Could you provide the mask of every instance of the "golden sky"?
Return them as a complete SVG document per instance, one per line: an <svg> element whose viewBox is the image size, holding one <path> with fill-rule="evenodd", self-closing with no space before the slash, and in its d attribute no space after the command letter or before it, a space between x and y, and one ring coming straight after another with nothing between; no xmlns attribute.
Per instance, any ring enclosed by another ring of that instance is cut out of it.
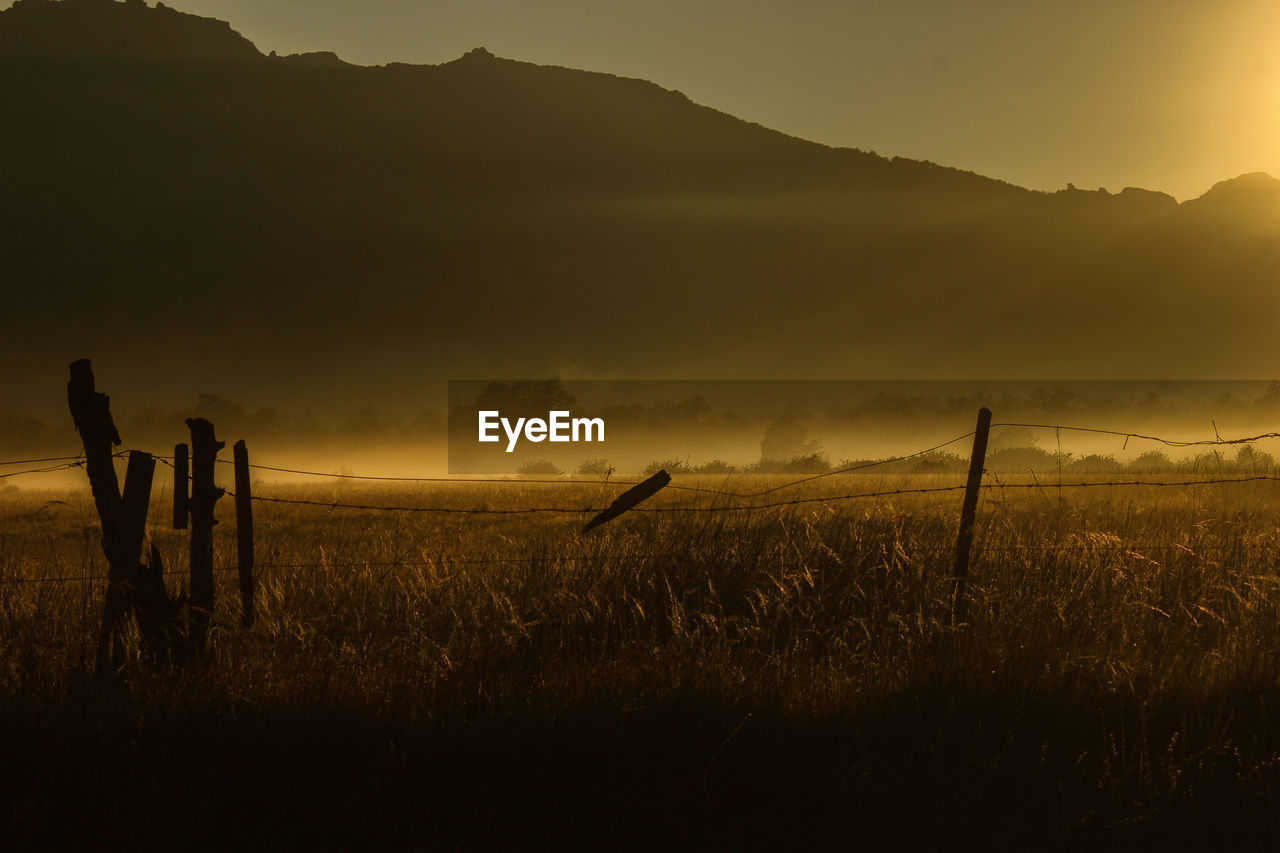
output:
<svg viewBox="0 0 1280 853"><path fill-rule="evenodd" d="M357 64L446 62L481 44L500 56L640 77L683 92L694 100L783 131L820 142L936 161L1041 189L1141 186L1191 198L1223 179L1254 170L1280 175L1280 4L1269 0L1076 0L1069 2L1018 0L847 0L796 0L786 3L737 0L283 0L170 0L175 8L226 20L265 51L331 50Z"/></svg>

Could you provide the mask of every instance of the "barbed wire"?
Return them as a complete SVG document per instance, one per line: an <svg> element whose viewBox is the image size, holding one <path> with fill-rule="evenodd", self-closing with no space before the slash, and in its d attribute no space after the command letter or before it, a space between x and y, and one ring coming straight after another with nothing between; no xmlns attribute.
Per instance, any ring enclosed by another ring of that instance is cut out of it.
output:
<svg viewBox="0 0 1280 853"><path fill-rule="evenodd" d="M82 458L83 454L67 456L29 459L4 461L0 461L0 467L8 467L25 464L36 464L72 461Z"/></svg>
<svg viewBox="0 0 1280 853"><path fill-rule="evenodd" d="M316 477L377 482L422 483L474 483L494 485L580 485L610 487L634 486L643 481L629 480L561 478L451 477L417 477L324 472L304 469L251 463L249 469ZM862 462L833 470L799 478L785 483L754 491L735 491L671 483L666 489L741 499L758 497L822 479L893 464L934 453L972 437L975 433L971 431L947 441L907 454ZM1249 444L1268 439L1280 438L1280 432L1263 433L1255 436L1227 439L1179 440L1143 433L1102 428L1055 424L1010 422L998 422L990 427L1048 429L1115 436L1130 439L1146 440L1177 448ZM0 467L51 462L73 463L65 467L76 467L84 462L82 455L0 462ZM0 478L64 470L58 466L0 475ZM173 467L174 457L151 453L153 458ZM113 453L114 458L126 458L131 451L120 450ZM218 458L216 463L228 465L233 461Z"/></svg>
<svg viewBox="0 0 1280 853"><path fill-rule="evenodd" d="M739 497L758 497L824 478L887 465L930 454L974 436L972 431L937 445L905 455L878 460L863 462L828 472L821 473L795 480L785 484L751 493L735 495Z"/></svg>
<svg viewBox="0 0 1280 853"><path fill-rule="evenodd" d="M528 478L512 479L461 477L420 477L382 476L340 473L329 473L251 463L248 468L308 476L369 481L510 484L600 485L605 486L635 486L644 481L626 480L590 480L565 478L551 479L536 479ZM758 497L820 479L896 463L932 453L972 437L974 433L970 432L928 448L903 455L858 463L835 470L804 477L784 484L756 491L740 492L679 484L668 484L665 489L684 491L736 498ZM234 464L228 460L218 459L221 464Z"/></svg>
<svg viewBox="0 0 1280 853"><path fill-rule="evenodd" d="M476 515L597 514L604 510L599 507L530 507L516 508L395 506L272 496L252 495L253 502L315 507L331 510L339 509L394 513ZM799 498L773 502L730 505L651 507L635 507L628 511L633 513L724 512L745 512L801 505L911 495L938 494L964 490L964 485L897 489ZM982 483L983 490L1024 490L1075 489L1115 487L1151 487L1155 488L1186 487L1280 481L1280 476L1259 474L1239 477L1202 478L1194 480L1122 480L1043 483ZM81 461L43 469L34 469L0 477L64 470L84 466ZM235 498L235 491L225 490L227 496Z"/></svg>
<svg viewBox="0 0 1280 853"><path fill-rule="evenodd" d="M1108 435L1125 438L1126 442L1130 439L1153 441L1171 447L1182 448L1200 446L1236 445L1249 444L1268 439L1280 438L1280 433L1276 432L1265 433L1255 436L1231 439L1219 438L1187 441L1170 439L1151 435L1100 428L1045 424L1004 422L991 424L991 428L1004 427L1048 429Z"/></svg>
<svg viewBox="0 0 1280 853"><path fill-rule="evenodd" d="M363 481L413 483L474 483L496 485L574 485L612 487L635 486L644 481L630 480L557 478L553 479L520 477L512 480L509 476L479 477L422 477L388 476L321 472L251 463L248 467L253 470L262 470L308 476ZM721 490L670 483L666 488L675 490L729 496L734 494ZM218 464L234 464L231 460L217 459Z"/></svg>
<svg viewBox="0 0 1280 853"><path fill-rule="evenodd" d="M387 506L295 498L253 495L251 499L258 502L380 512L392 512L481 515L574 514L596 514L604 510L597 507L562 507L483 508ZM948 486L908 488L800 498L764 503L720 506L716 505L702 506L694 505L659 507L632 507L628 513L737 512L772 509L790 506L909 495L938 494L966 490L965 484ZM1252 475L1240 477L1171 481L1149 480L1122 480L1064 483L982 483L982 490L1022 490L1075 489L1113 487L1184 487L1280 481L1278 475Z"/></svg>
<svg viewBox="0 0 1280 853"><path fill-rule="evenodd" d="M1263 481L1280 482L1280 475L1265 475L1259 474L1239 477L1219 478L1204 478L1196 480L1169 481L1149 480L1059 482L1015 483L982 483L981 488L985 490L1004 489L1028 489L1041 490L1078 488L1138 486L1145 487L1182 487L1244 483Z"/></svg>
<svg viewBox="0 0 1280 853"><path fill-rule="evenodd" d="M494 515L557 514L598 514L604 510L599 507L469 508L384 506L331 501L253 495L250 499L256 502L311 506L333 509L348 509L381 512ZM884 491L793 499L762 504L659 507L636 507L629 509L628 513L723 512L737 512L768 509L794 505L911 494L926 494L950 492L966 489L964 485L888 490ZM228 496L234 496L233 492L227 491Z"/></svg>
<svg viewBox="0 0 1280 853"><path fill-rule="evenodd" d="M455 477L413 477L321 472L304 469L250 463L250 469L317 477L379 482L432 483L477 483L495 485L565 485L634 486L642 482L634 480L592 480L568 478L545 479L541 478ZM975 432L971 431L944 442L913 452L878 460L871 460L800 478L785 483L754 491L736 491L692 486L676 483L669 484L665 489L707 494L739 499L747 499L771 494L821 479L882 467L931 454L973 437ZM1280 437L1276 432L1231 439L1220 438L1186 441L1135 432L1128 432L1095 427L1013 422L992 423L992 428L1003 427L1049 429L1117 436L1129 439L1154 441L1171 447L1181 447L1252 444L1259 441ZM155 456L160 460L172 462L172 457ZM233 464L230 460L218 459L219 464Z"/></svg>
<svg viewBox="0 0 1280 853"><path fill-rule="evenodd" d="M5 479L22 476L37 474L51 473L76 468L83 467L85 463L83 459L76 462L71 462L50 466L0 474L0 479Z"/></svg>
<svg viewBox="0 0 1280 853"><path fill-rule="evenodd" d="M508 516L540 514L597 514L603 509L595 507L550 506L505 508L473 507L416 507L254 495L255 502L373 512ZM906 488L798 498L762 503L699 506L635 507L629 511L639 513L716 512L747 512L792 506L911 495L939 494L962 490L964 485L919 488ZM973 431L913 453L861 463L805 477L755 491L736 491L671 484L665 488L742 500L747 500L834 476L875 468L931 454L972 437ZM250 468L310 476L389 482L481 483L506 485L535 484L622 486L636 486L638 481L624 480L509 479L440 477L398 477L340 473L334 474L286 467L251 464ZM1177 447L1242 444L1280 437L1279 432L1241 438L1197 441L1180 441L1151 435L1098 428L1025 423L1001 422L992 427L1036 428L1077 431L1149 440ZM1254 475L1242 477L1201 478L1196 480L1119 480L1049 484L1048 488L1184 487L1280 480L1275 475ZM86 465L82 456L24 460L29 464L48 461L61 463L0 475L0 479L65 470ZM1015 484L998 482L981 484L984 490L1046 489L1045 483ZM174 456L151 455L166 466L174 467ZM119 450L112 455L121 459L135 451ZM22 464L23 460L14 460L0 465Z"/></svg>

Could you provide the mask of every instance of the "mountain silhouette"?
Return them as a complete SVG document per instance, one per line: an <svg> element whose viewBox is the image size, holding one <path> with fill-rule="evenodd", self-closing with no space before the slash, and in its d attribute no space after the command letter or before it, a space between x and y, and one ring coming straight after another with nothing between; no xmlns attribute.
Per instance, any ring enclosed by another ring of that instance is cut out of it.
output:
<svg viewBox="0 0 1280 853"><path fill-rule="evenodd" d="M1187 202L1187 207L1203 217L1225 220L1232 225L1243 229L1268 231L1274 234L1280 226L1280 180L1264 173L1259 172L1242 175L1236 178L1217 183L1202 196Z"/></svg>
<svg viewBox="0 0 1280 853"><path fill-rule="evenodd" d="M443 65L354 66L331 53L266 56L227 24L135 0L19 0L0 15L0 158L0 255L10 296L0 339L6 385L17 403L56 394L67 360L87 354L116 364L143 395L228 388L235 396L330 401L384 399L450 376L636 375L640 376L1273 375L1280 371L1271 344L1278 288L1279 182L1258 174L1227 181L1187 204L1146 190L1036 192L946 166L811 143L731 116L645 81L498 58L481 47Z"/></svg>
<svg viewBox="0 0 1280 853"><path fill-rule="evenodd" d="M66 0L62 3L39 0L17 0L3 14L3 24L0 28L0 52L6 59L23 58L67 61L108 60L128 62L162 61L240 63L263 58L254 45L231 29L228 23L181 13L160 3L153 9L141 0L120 3L113 0Z"/></svg>

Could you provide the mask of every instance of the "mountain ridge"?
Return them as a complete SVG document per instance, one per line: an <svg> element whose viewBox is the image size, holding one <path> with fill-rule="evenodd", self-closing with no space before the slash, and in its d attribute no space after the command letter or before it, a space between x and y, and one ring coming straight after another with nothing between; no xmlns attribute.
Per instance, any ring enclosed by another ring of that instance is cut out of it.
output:
<svg viewBox="0 0 1280 853"><path fill-rule="evenodd" d="M1024 188L1001 179L923 160L883 155L854 148L830 146L738 118L694 102L678 90L661 87L649 81L597 71L586 71L558 65L542 65L496 56L484 47L477 47L452 60L435 64L389 62L379 65L359 65L347 62L331 51L321 50L280 56L263 53L227 21L183 12L161 2L151 7L143 0L15 0L9 9L0 11L0 60L20 58L156 61L228 62L235 63L278 61L300 67L337 70L474 69L490 64L556 73L565 72L626 84L642 84L682 100L686 104L727 116L742 124L829 151L845 151L918 170L976 177L1025 192L1052 196L1057 193ZM1119 192L1106 194L1117 198L1135 187L1126 187Z"/></svg>
<svg viewBox="0 0 1280 853"><path fill-rule="evenodd" d="M14 284L0 328L0 373L13 405L62 387L66 361L90 354L138 382L143 403L160 387L248 396L326 401L334 391L396 401L409 389L452 376L939 378L960 376L1239 377L1241 369L1280 376L1270 319L1280 311L1280 208L1269 177L1231 178L1196 205L1146 190L1040 192L933 163L821 145L735 118L647 81L504 59L477 50L440 65L351 66L332 54L264 55L226 24L131 0L24 0L0 14L1 159L0 267ZM107 40L89 22L104 17L142 23Z"/></svg>
<svg viewBox="0 0 1280 853"><path fill-rule="evenodd" d="M0 56L57 59L91 59L175 60L237 62L252 61L263 56L250 41L230 27L229 22L184 13L160 2L152 8L143 0L56 0L16 0L9 8L0 12Z"/></svg>

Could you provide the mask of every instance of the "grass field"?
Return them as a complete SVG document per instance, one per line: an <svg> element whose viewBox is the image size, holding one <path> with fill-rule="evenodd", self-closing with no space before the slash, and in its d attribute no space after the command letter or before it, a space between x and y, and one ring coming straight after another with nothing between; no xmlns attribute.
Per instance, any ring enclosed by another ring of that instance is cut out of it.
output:
<svg viewBox="0 0 1280 853"><path fill-rule="evenodd" d="M1127 849L1233 843L1261 847L1280 839L1280 483L1228 485L988 491L979 508L968 625L950 627L951 569L961 493L900 496L744 512L632 514L583 536L581 515L486 516L392 513L269 504L256 506L259 624L240 628L234 570L221 572L213 651L208 660L170 675L130 667L104 689L90 681L105 566L88 491L0 494L0 747L0 827L9 846L414 848L419 849L849 849L863 846ZM597 485L463 484L422 488L365 488L324 481L307 487L259 484L256 494L395 506L600 506L610 498ZM956 478L845 476L794 488L787 497L955 484ZM167 530L168 507L154 505L152 534L178 587L186 567L185 534ZM234 567L234 511L229 498L219 503L217 566ZM725 500L664 492L654 507ZM732 485L759 488L771 481L739 477Z"/></svg>

